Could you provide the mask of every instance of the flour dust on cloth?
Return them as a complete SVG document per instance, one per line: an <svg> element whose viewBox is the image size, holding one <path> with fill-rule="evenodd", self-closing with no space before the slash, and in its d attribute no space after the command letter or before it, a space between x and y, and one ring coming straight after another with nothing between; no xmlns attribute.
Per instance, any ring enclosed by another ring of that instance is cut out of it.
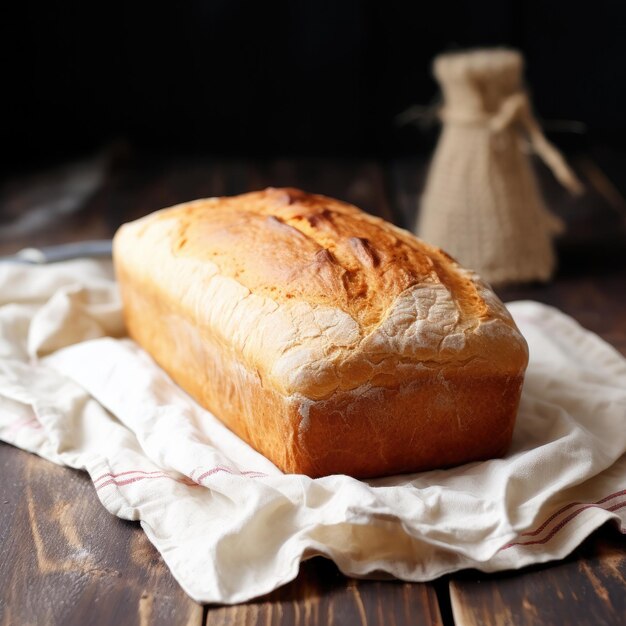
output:
<svg viewBox="0 0 626 626"><path fill-rule="evenodd" d="M626 361L607 344L558 311L533 302L517 302L508 306L530 346L530 361L512 448L505 458L443 470L365 481L339 475L313 480L301 475L284 475L178 388L124 333L119 300L109 263L82 260L39 267L0 265L0 439L57 463L88 471L100 499L109 513L139 522L189 596L200 602L237 603L264 594L296 577L301 560L320 554L333 559L344 573L359 577L391 575L407 581L424 581L468 567L491 572L564 557L598 526L614 519L622 530L626 524Z"/></svg>

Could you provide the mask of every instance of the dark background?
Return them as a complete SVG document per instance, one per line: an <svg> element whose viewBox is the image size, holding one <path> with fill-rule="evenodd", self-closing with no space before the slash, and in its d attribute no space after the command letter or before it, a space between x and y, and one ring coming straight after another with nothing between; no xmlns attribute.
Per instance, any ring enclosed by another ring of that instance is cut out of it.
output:
<svg viewBox="0 0 626 626"><path fill-rule="evenodd" d="M431 150L435 129L425 133L413 125L398 127L395 117L413 104L430 104L438 92L430 71L431 58L440 51L487 45L507 45L522 49L527 59L527 76L539 117L547 121L547 131L569 129L557 120L581 121L586 132L556 138L561 146L600 143L620 148L626 137L626 3L604 0L589 2L502 1L498 2L406 2L213 0L187 0L168 4L130 2L12 3L2 19L3 75L5 109L1 130L5 173L79 155L121 140L138 149L156 153L193 152L221 155L389 155Z"/></svg>

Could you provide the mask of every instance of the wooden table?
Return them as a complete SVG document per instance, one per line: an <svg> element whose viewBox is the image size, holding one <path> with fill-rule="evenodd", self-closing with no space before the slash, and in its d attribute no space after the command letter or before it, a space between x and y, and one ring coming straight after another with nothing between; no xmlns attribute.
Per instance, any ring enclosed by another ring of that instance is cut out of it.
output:
<svg viewBox="0 0 626 626"><path fill-rule="evenodd" d="M198 606L183 593L137 524L116 519L103 509L86 474L57 466L5 444L0 444L0 624L15 626L31 624L74 625L268 625L363 624L374 625L575 624L626 624L626 541L611 525L599 530L565 561L489 576L472 570L425 584L347 580L332 563L318 557L303 564L298 579L267 596L236 607ZM296 186L344 199L410 228L426 171L423 158L402 158L379 162L361 159L281 159L267 160L143 157L124 148L111 150L100 162L9 180L0 191L0 253L10 253L27 246L111 236L120 223L170 204L199 197L234 194L267 186ZM573 200L543 170L539 170L543 188L553 207L570 225L559 247L561 269L553 283L500 290L503 300L529 298L555 305L626 353L626 202L593 159L579 155L574 164L588 186L587 195ZM7 228L6 220L19 215L31 215Z"/></svg>

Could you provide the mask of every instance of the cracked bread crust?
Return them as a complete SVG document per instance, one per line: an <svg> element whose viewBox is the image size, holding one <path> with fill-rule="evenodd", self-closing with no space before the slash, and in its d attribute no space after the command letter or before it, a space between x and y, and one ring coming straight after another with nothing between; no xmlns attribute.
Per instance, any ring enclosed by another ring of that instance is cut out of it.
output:
<svg viewBox="0 0 626 626"><path fill-rule="evenodd" d="M199 200L160 211L122 227L114 239L114 255L129 333L196 399L283 470L318 476L339 472L364 477L438 467L502 454L510 440L527 358L527 346L501 302L476 275L459 267L448 255L395 227L337 200L292 189L269 189L230 198Z"/></svg>

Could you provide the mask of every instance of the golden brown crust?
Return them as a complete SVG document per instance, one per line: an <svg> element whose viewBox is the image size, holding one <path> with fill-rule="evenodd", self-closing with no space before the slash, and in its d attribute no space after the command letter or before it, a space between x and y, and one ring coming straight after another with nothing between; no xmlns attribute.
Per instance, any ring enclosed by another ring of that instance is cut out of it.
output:
<svg viewBox="0 0 626 626"><path fill-rule="evenodd" d="M510 440L527 358L527 347L506 310L487 287L443 253L408 234L345 203L291 189L270 189L237 197L203 200L161 211L124 227L116 234L114 252L129 333L188 391L234 431L286 471L320 475L339 472L360 476L373 476L449 465L501 454Z"/></svg>
<svg viewBox="0 0 626 626"><path fill-rule="evenodd" d="M166 218L178 220L178 229L173 243L176 256L188 256L216 264L221 274L235 279L254 293L279 302L295 299L311 304L336 307L347 313L366 330L380 323L394 300L409 287L426 282L445 284L455 290L466 316L479 317L487 312L472 280L449 271L450 258L441 251L401 232L382 220L371 216L348 204L320 195L308 194L296 189L270 189L229 198L218 198L195 202L173 208Z"/></svg>

